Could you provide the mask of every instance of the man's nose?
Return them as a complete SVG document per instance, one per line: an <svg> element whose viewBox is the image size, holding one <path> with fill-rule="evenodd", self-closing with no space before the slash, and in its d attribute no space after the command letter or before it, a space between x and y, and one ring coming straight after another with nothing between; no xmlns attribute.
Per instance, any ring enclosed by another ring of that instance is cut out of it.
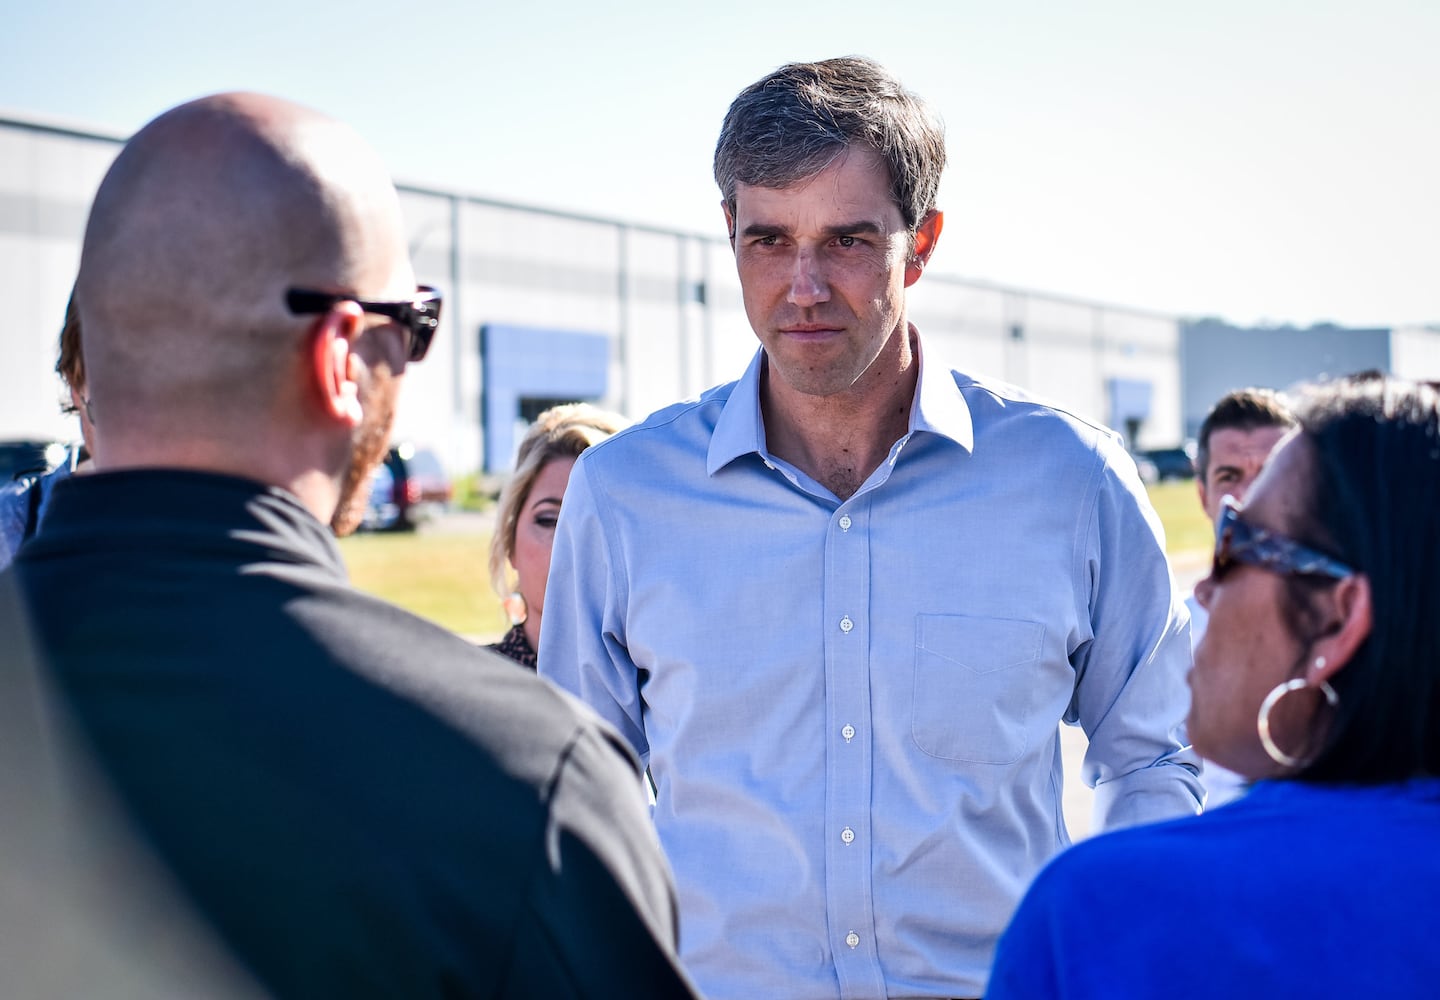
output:
<svg viewBox="0 0 1440 1000"><path fill-rule="evenodd" d="M791 282L788 298L791 303L803 309L829 300L828 287L820 261L814 252L806 249L801 249L796 254L792 269Z"/></svg>

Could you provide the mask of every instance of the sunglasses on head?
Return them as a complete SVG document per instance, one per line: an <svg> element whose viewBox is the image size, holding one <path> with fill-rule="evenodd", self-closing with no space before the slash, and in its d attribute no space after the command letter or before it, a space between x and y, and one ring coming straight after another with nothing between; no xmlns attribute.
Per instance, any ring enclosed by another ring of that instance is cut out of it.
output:
<svg viewBox="0 0 1440 1000"><path fill-rule="evenodd" d="M1218 581L1234 564L1244 564L1288 576L1317 576L1341 581L1356 574L1353 569L1336 560L1285 536L1249 525L1241 517L1242 508L1232 496L1225 496L1222 500L1222 510L1216 526L1216 539L1211 576Z"/></svg>
<svg viewBox="0 0 1440 1000"><path fill-rule="evenodd" d="M365 313L385 316L405 327L409 335L407 359L411 362L419 362L425 357L438 326L442 297L438 290L430 286L419 286L415 297L408 301L373 301L361 299L353 295L294 288L289 289L286 294L286 305L293 315L324 314L341 302L353 302Z"/></svg>

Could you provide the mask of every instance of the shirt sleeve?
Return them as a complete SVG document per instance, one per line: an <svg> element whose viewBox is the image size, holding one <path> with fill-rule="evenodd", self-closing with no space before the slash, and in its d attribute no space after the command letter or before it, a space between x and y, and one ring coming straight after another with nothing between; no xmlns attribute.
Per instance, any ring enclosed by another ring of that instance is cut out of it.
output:
<svg viewBox="0 0 1440 1000"><path fill-rule="evenodd" d="M1189 746L1183 725L1190 705L1187 677L1191 662L1188 618L1165 556L1163 530L1131 460L1117 441L1107 438L1100 444L1104 462L1099 474L1094 517L1081 571L1089 578L1091 639L1076 651L1077 688L1067 721L1079 721L1090 740L1082 772L1085 782L1096 789L1095 829L1114 829L1198 812L1203 798L1197 757Z"/></svg>
<svg viewBox="0 0 1440 1000"><path fill-rule="evenodd" d="M630 996L690 998L696 995L676 956L678 918L673 882L645 808L638 765L630 751L608 727L592 724L580 732L559 771L553 790L545 840L545 858L530 887L527 909L517 930L505 997L595 997ZM633 795L615 793L629 785Z"/></svg>
<svg viewBox="0 0 1440 1000"><path fill-rule="evenodd" d="M554 542L546 594L538 661L538 673L585 701L627 739L641 759L648 764L649 748L643 725L639 673L625 643L622 604L625 588L622 560L610 550L603 500L597 496L590 464L582 455L571 472Z"/></svg>

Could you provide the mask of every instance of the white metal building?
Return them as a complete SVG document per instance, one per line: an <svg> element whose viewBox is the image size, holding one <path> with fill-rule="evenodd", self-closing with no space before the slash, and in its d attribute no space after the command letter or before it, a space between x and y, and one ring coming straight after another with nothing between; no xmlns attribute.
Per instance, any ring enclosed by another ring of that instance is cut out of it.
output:
<svg viewBox="0 0 1440 1000"><path fill-rule="evenodd" d="M702 236L402 184L402 203L419 279L442 288L446 299L441 331L425 363L408 370L396 436L435 446L455 473L509 468L517 427L548 402L586 397L636 417L739 375L757 346L743 311L732 255L722 233ZM922 331L928 353L969 371L1003 377L1084 417L1127 431L1138 447L1170 445L1182 438L1179 327L1176 317L965 280L930 271L910 290L911 317ZM76 267L89 202L118 147L119 137L13 116L0 117L0 301L6 302L0 346L0 437L73 437L76 431L59 411L60 385L53 373L57 336Z"/></svg>

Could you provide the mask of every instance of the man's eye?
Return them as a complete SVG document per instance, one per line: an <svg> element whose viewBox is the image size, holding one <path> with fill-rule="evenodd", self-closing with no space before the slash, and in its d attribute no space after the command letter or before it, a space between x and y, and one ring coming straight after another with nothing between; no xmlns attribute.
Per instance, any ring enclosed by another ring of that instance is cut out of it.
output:
<svg viewBox="0 0 1440 1000"><path fill-rule="evenodd" d="M841 247L849 248L855 246L857 242L856 238L852 236L840 236L837 241Z"/></svg>
<svg viewBox="0 0 1440 1000"><path fill-rule="evenodd" d="M778 238L774 235L761 237L757 240L757 244L763 246L776 246Z"/></svg>

